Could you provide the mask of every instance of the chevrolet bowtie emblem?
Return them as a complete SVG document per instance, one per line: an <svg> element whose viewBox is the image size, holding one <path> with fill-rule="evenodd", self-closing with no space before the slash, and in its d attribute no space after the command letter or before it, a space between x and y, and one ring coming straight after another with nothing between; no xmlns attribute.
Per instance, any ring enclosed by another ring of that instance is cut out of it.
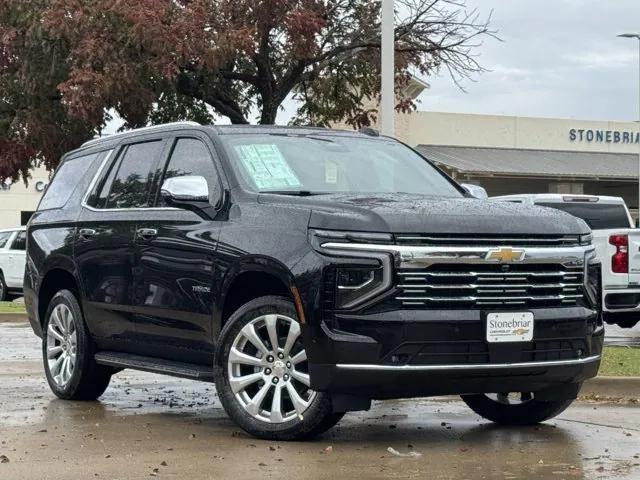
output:
<svg viewBox="0 0 640 480"><path fill-rule="evenodd" d="M511 262L515 262L522 261L525 256L525 251L521 249L514 249L507 247L503 248L491 250L486 254L485 260L490 261L495 261L503 263Z"/></svg>

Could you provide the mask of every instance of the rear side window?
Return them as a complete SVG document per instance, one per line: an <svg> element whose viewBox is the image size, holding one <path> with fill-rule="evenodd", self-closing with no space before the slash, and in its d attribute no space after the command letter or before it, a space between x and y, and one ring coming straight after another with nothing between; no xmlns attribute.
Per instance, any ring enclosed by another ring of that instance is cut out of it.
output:
<svg viewBox="0 0 640 480"><path fill-rule="evenodd" d="M619 204L601 204L593 202L583 203L575 202L551 203L536 203L536 205L553 208L566 212L585 221L591 229L596 230L622 228L631 228L630 222L625 207Z"/></svg>
<svg viewBox="0 0 640 480"><path fill-rule="evenodd" d="M0 249L5 248L6 245L13 232L0 232Z"/></svg>
<svg viewBox="0 0 640 480"><path fill-rule="evenodd" d="M22 251L26 250L26 232L24 231L20 231L17 235L13 242L12 246L9 248L12 250L17 250Z"/></svg>
<svg viewBox="0 0 640 480"><path fill-rule="evenodd" d="M58 209L63 207L72 195L75 189L90 167L99 155L98 153L65 160L56 171L54 178L46 190L38 208L39 210Z"/></svg>
<svg viewBox="0 0 640 480"><path fill-rule="evenodd" d="M106 199L106 208L120 209L125 208L143 208L149 206L150 193L158 174L157 169L158 161L162 151L164 141L153 141L129 145L122 156L120 162L114 166L105 183L103 188L109 188L109 193Z"/></svg>

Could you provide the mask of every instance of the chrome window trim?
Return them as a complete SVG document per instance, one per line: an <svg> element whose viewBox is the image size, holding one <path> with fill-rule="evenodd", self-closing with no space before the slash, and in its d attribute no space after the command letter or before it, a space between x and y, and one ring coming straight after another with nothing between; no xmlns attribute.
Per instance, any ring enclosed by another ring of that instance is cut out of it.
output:
<svg viewBox="0 0 640 480"><path fill-rule="evenodd" d="M396 372L405 371L436 371L459 370L492 370L522 368L552 367L563 366L577 366L584 365L601 360L601 355L596 355L580 359L537 362L504 363L500 364L476 364L472 365L466 364L432 365L390 365L368 364L337 364L336 367L341 370L354 370L365 371L369 370L376 371L392 371Z"/></svg>
<svg viewBox="0 0 640 480"><path fill-rule="evenodd" d="M119 208L107 208L101 209L90 206L87 202L90 195L96 186L97 183L112 156L116 148L112 148L108 152L94 176L88 188L85 192L81 205L85 209L95 212L128 212L151 211L177 211L181 209L173 207L141 207Z"/></svg>

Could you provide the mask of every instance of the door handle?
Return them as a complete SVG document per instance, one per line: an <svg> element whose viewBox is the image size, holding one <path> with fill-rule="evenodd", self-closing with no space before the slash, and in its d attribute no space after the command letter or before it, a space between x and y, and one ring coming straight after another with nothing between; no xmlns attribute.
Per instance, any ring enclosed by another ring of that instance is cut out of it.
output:
<svg viewBox="0 0 640 480"><path fill-rule="evenodd" d="M148 228L141 228L136 231L136 236L141 239L145 240L149 240L153 239L158 236L158 232L156 229Z"/></svg>
<svg viewBox="0 0 640 480"><path fill-rule="evenodd" d="M93 229L90 229L86 228L84 229L80 229L79 234L80 237L87 239L96 235L97 233L97 231Z"/></svg>

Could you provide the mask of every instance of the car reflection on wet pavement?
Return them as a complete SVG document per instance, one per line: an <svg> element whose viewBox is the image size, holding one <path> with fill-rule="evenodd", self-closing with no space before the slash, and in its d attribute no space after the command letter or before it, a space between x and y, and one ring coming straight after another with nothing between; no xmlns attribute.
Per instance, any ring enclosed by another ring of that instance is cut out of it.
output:
<svg viewBox="0 0 640 480"><path fill-rule="evenodd" d="M279 478L400 478L459 479L640 478L640 409L637 405L578 402L555 420L535 427L497 427L478 418L459 401L448 398L375 402L371 411L348 414L338 427L310 442L270 442L253 439L237 428L222 410L213 385L130 371L118 373L100 402L65 402L56 399L46 385L40 359L39 341L24 324L0 324L0 380L0 479L68 479L106 478L110 479L165 478L253 478L260 476ZM388 452L389 446L401 454L413 451L422 454L406 458Z"/></svg>

